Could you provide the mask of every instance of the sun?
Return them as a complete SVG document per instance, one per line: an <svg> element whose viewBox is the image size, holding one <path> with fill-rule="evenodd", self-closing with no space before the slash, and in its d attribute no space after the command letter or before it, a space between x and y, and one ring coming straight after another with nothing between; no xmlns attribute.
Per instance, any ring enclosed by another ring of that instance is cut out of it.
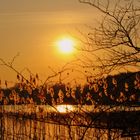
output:
<svg viewBox="0 0 140 140"><path fill-rule="evenodd" d="M58 48L59 52L63 53L64 54L70 54L74 52L75 43L74 39L70 38L65 38L67 37L63 38L62 38L57 41L56 45Z"/></svg>

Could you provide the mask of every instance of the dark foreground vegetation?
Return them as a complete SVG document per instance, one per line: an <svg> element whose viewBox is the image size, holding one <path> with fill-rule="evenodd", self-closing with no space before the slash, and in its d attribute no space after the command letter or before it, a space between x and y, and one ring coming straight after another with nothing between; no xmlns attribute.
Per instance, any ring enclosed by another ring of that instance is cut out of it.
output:
<svg viewBox="0 0 140 140"><path fill-rule="evenodd" d="M90 77L87 78L87 83L84 85L72 85L69 83L65 84L61 82L59 83L38 85L37 83L38 77L30 77L29 81L24 80L17 74L18 83L16 83L14 87L8 89L8 83L5 83L6 88L1 88L0 91L0 134L0 138L4 140L7 139L32 139L34 140L39 139L43 140L48 139L72 139L70 140L78 139L82 140L87 139L101 138L100 139L112 140L119 139L123 137L127 139L139 139L140 131L140 125L139 127L140 119L140 113L139 109L140 101L140 72L136 72L134 73L122 73L118 75L104 77L97 79ZM62 105L64 104L68 104L80 107L79 111L73 111L65 113L58 112L45 112L45 108L47 108L50 104L53 108L56 105ZM87 112L83 109L86 105L87 108L93 107L92 111ZM10 111L6 110L6 108L10 108L11 107L16 110ZM22 107L23 110L18 110L18 107ZM28 109L34 110L36 111L28 111ZM9 128L7 124L11 124ZM37 108L40 109L36 112Z"/></svg>
<svg viewBox="0 0 140 140"><path fill-rule="evenodd" d="M65 84L61 82L61 83L50 84L46 84L39 86L36 84L37 78L32 78L28 81L23 80L19 75L17 75L18 83L16 83L14 87L10 88L9 89L6 82L6 88L2 89L1 87L0 92L0 105L19 105L24 104L45 105L52 105L67 104L78 105L76 104L87 105L97 104L104 105L118 105L123 103L124 104L132 104L139 105L140 103L140 72L136 72L134 73L120 73L122 74L112 76L104 77L97 79L89 77L87 78L87 82L84 86L78 85L77 84L73 86L69 83Z"/></svg>

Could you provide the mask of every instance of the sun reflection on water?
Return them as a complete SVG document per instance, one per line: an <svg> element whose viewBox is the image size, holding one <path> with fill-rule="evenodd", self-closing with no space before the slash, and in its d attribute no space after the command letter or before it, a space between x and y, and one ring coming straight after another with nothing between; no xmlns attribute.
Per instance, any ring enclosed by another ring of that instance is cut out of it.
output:
<svg viewBox="0 0 140 140"><path fill-rule="evenodd" d="M56 108L58 112L62 113L66 113L74 111L74 109L73 105L57 105Z"/></svg>

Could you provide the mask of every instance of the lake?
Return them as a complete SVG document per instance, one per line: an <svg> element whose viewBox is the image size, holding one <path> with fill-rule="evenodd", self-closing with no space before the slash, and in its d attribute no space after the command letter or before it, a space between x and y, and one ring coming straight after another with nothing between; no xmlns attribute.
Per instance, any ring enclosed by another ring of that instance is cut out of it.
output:
<svg viewBox="0 0 140 140"><path fill-rule="evenodd" d="M43 105L39 106L29 105L9 105L5 106L0 106L0 139L3 140L71 140L69 139L76 140L82 139L87 140L102 140L115 139L128 140L135 136L127 137L129 136L122 137L122 130L109 128L108 127L100 128L95 128L96 121L100 126L104 126L107 124L101 124L104 122L98 122L100 120L96 118L95 122L91 121L91 115L96 114L100 115L98 114L101 112L111 113L118 112L122 112L126 111L129 112L136 111L134 112L140 111L140 107L136 106L129 107L125 106L100 106L96 107L92 105L93 106L85 106L59 105L55 106ZM94 116L94 118L96 117L98 116Z"/></svg>

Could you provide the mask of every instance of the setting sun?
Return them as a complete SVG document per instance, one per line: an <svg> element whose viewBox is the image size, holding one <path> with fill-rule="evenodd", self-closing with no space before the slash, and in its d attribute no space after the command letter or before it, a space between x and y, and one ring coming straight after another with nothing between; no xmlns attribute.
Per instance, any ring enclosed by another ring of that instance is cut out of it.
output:
<svg viewBox="0 0 140 140"><path fill-rule="evenodd" d="M75 43L73 39L71 38L63 38L59 40L58 40L56 45L57 45L58 48L61 53L68 54L72 53L74 50Z"/></svg>

